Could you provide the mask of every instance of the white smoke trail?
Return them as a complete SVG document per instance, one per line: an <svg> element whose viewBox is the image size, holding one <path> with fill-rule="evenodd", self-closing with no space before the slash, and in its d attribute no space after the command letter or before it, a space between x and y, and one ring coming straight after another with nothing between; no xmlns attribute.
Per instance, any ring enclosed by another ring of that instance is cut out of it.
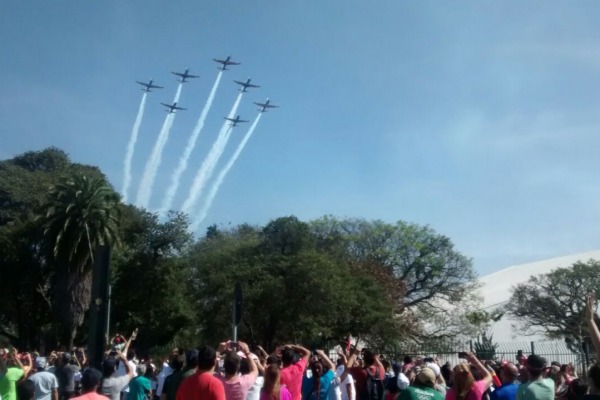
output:
<svg viewBox="0 0 600 400"><path fill-rule="evenodd" d="M147 208L149 203L155 178L162 159L162 153L168 140L169 133L175 117L175 113L169 113L165 119L161 130L153 148L151 155L146 164L143 176L138 190L136 203L138 207ZM174 103L179 101L182 88L182 83L180 83L173 101Z"/></svg>
<svg viewBox="0 0 600 400"><path fill-rule="evenodd" d="M226 176L243 150L245 146L255 130L262 115L260 112L247 132L231 157L225 166L220 172L212 186L202 207L197 218L194 221L191 226L192 232L196 231L198 227L206 217L216 195Z"/></svg>
<svg viewBox="0 0 600 400"><path fill-rule="evenodd" d="M189 137L187 145L176 169L171 177L171 181L162 203L160 214L166 214L170 209L180 183L181 176L187 168L189 159L195 147L198 137L204 126L207 115L211 107L223 73L224 72L220 70L207 100L195 127L190 137Z"/></svg>
<svg viewBox="0 0 600 400"><path fill-rule="evenodd" d="M229 121L225 121L221 129L217 138L206 157L196 175L187 198L184 202L181 210L185 213L189 213L198 200L206 183L211 177L215 167L227 144L232 128L232 127ZM228 118L233 118L236 112L244 92L240 92L233 106L228 115Z"/></svg>
<svg viewBox="0 0 600 400"><path fill-rule="evenodd" d="M144 92L134 124L132 130L129 143L128 142L127 150L124 162L124 176L123 187L121 192L123 197L123 203L127 203L128 194L128 190L131 183L131 165L135 147L145 108L145 105L147 96L147 92Z"/></svg>

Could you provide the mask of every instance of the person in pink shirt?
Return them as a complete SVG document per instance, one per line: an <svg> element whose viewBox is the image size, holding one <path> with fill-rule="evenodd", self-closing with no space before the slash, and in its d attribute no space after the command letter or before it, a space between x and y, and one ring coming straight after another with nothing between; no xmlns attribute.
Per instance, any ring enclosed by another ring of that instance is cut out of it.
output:
<svg viewBox="0 0 600 400"><path fill-rule="evenodd" d="M258 368L256 364L255 357L251 357L251 353L247 344L239 341L237 345L242 355L247 361L249 369L249 373L244 375L239 375L240 367L242 361L239 354L234 350L227 351L224 356L224 364L225 376L221 378L224 385L226 400L246 400L247 393L254 384L258 376Z"/></svg>
<svg viewBox="0 0 600 400"><path fill-rule="evenodd" d="M291 394L293 400L300 400L302 393L301 391L303 375L307 365L307 363L311 354L310 350L300 346L294 345L286 345L283 349L281 353L282 369L280 373L280 384L285 385ZM300 360L294 363L295 355L297 352L300 356Z"/></svg>
<svg viewBox="0 0 600 400"><path fill-rule="evenodd" d="M82 392L81 396L75 397L71 400L109 400L106 396L101 395L97 393L98 388L100 384L102 377L102 373L94 368L91 368L84 371L82 375L80 383L82 388Z"/></svg>
<svg viewBox="0 0 600 400"><path fill-rule="evenodd" d="M454 382L452 387L447 391L445 400L482 400L483 394L492 386L492 376L482 363L480 362L474 354L469 352L467 355L467 360L470 363L459 363L454 369ZM482 376L482 380L476 381L471 371L471 365L475 367Z"/></svg>
<svg viewBox="0 0 600 400"><path fill-rule="evenodd" d="M276 364L270 364L266 369L264 375L264 383L260 395L260 400L291 400L292 396L288 389L280 384L280 367Z"/></svg>

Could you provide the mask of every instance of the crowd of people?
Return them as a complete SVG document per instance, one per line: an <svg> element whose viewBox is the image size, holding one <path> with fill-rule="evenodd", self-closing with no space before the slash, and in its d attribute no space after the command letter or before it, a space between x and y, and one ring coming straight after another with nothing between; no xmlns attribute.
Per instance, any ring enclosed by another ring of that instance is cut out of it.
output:
<svg viewBox="0 0 600 400"><path fill-rule="evenodd" d="M260 346L251 349L245 342L224 341L215 348L207 346L189 350L174 349L157 369L152 360L138 360L131 344L135 339L135 331L131 338L116 337L99 370L89 367L83 349L60 353L51 353L46 357L33 353L20 354L16 349L0 353L0 400L258 400L600 400L600 366L596 363L580 378L572 364L549 363L538 355L518 355L514 361L504 360L497 362L479 359L471 352L460 353L461 362L453 366L435 357L406 357L401 361L390 360L368 349L348 348L339 350L333 361L323 350L311 351L302 346L293 344L278 347L270 355ZM595 323L594 298L589 296L586 315L591 339L596 349L600 350L600 331Z"/></svg>

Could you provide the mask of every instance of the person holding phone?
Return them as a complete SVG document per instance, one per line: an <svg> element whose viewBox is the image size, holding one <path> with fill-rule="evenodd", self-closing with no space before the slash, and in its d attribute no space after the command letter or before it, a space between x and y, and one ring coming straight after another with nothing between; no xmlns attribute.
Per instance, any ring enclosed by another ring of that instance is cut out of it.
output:
<svg viewBox="0 0 600 400"><path fill-rule="evenodd" d="M17 349L12 348L8 362L6 363L0 360L0 375L4 375L0 381L0 397L4 400L17 400L16 383L29 373L32 364L31 357L28 353L27 355L29 363L24 367L19 358Z"/></svg>
<svg viewBox="0 0 600 400"><path fill-rule="evenodd" d="M447 391L445 400L482 400L484 393L492 386L492 376L486 368L472 352L466 352L458 354L466 359L469 363L459 363L454 369L454 377L453 386ZM471 365L475 367L482 377L480 381L476 381L471 371Z"/></svg>

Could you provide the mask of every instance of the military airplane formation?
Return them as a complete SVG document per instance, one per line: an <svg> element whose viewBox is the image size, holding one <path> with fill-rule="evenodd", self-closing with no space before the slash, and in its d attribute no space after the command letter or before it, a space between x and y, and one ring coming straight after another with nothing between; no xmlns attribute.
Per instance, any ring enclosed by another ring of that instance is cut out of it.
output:
<svg viewBox="0 0 600 400"><path fill-rule="evenodd" d="M242 64L231 60L231 56L229 56L225 59L212 59L217 63L221 64L219 70L224 71L228 70L228 66L238 65ZM197 75L193 75L189 73L189 68L186 68L184 72L178 72L172 71L171 73L178 76L178 81L182 83L188 82L187 79L198 78L200 77ZM234 80L235 83L241 86L240 91L245 93L250 88L260 88L260 86L252 83L249 77L245 82ZM134 81L143 86L142 90L145 92L153 92L149 89L162 89L163 87L154 84L151 78L148 83L138 81ZM267 112L267 109L274 108L278 108L279 106L271 104L269 99L267 98L265 103L253 102L260 107L258 110L262 113ZM162 103L161 104L168 108L165 110L169 113L175 113L175 111L182 111L188 109L177 106L177 101L172 104ZM245 120L241 120L239 115L235 118L231 118L225 117L225 119L230 121L233 128L240 123L249 122Z"/></svg>

